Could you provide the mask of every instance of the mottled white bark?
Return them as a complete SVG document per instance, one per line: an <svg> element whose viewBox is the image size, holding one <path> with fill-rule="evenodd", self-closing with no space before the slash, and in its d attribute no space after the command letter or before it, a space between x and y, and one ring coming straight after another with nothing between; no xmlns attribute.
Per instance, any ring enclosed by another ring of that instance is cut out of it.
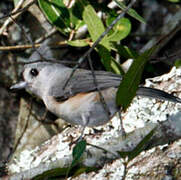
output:
<svg viewBox="0 0 181 180"><path fill-rule="evenodd" d="M181 138L181 105L169 102L164 102L152 99L138 97L134 99L132 104L126 113L122 114L125 129L128 134L125 139L122 138L120 128L120 123L117 117L115 117L108 123L104 126L98 127L95 129L103 131L100 133L94 133L93 129L87 128L85 131L87 142L96 145L108 151L104 151L91 146L87 146L87 149L82 160L83 165L95 167L102 167L102 169L95 173L93 172L86 175L86 179L94 179L99 178L103 179L110 173L111 178L120 179L124 173L125 167L122 160L117 153L117 151L131 151L152 129L156 127L155 133L149 145L150 151L146 151L130 162L127 167L127 179L137 172L141 173L144 169L145 174L149 168L148 163L141 169L139 162L149 162L140 158L140 157L149 159L151 153L155 154L155 146L169 143ZM53 137L42 145L33 149L27 149L22 151L8 166L9 172L10 174L19 173L11 176L11 179L31 178L48 170L58 167L60 168L67 167L71 164L72 158L72 154L71 156L73 146L69 144L78 137L79 137L80 133L76 127L72 127ZM171 72L165 75L156 78L150 79L146 81L146 86L162 89L170 93L174 92L178 97L181 84L181 69L173 68ZM158 161L159 161L159 157L152 157L151 155L152 165ZM83 174L78 178L84 179L85 175ZM175 147L177 154L181 152ZM163 145L159 147L162 149Z"/></svg>

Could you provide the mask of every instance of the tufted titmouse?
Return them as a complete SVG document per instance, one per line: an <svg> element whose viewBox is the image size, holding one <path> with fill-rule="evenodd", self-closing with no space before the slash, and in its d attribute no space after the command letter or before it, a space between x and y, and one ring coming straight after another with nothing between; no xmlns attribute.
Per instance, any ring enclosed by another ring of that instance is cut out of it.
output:
<svg viewBox="0 0 181 180"><path fill-rule="evenodd" d="M44 62L35 62L24 66L23 77L24 81L18 83L12 86L11 85L11 89L20 89L24 88L29 91L41 98L44 102L48 110L55 114L59 117L72 124L82 125L83 127L88 126L92 127L102 125L109 121L120 109L115 102L116 92L119 85L122 79L121 75L114 74L110 72L100 71L95 71L96 78L98 87L101 91L108 108L110 112L110 117L108 117L103 106L92 75L91 71L81 69L77 69L74 75L67 85L65 89L63 89L64 85L69 77L72 71L72 69L63 65L58 63ZM171 101L177 103L181 103L181 99L174 96L163 91L151 88L139 87L136 94L141 96L145 96L165 100Z"/></svg>

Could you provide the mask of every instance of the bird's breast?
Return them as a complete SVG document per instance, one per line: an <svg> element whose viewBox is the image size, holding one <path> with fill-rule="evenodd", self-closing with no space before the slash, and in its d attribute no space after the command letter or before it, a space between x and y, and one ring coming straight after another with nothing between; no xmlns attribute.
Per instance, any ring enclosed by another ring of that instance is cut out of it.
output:
<svg viewBox="0 0 181 180"><path fill-rule="evenodd" d="M63 119L72 124L76 124L83 125L85 124L82 117L85 116L90 120L88 126L94 126L104 124L110 119L106 115L105 108L104 110L103 105L100 99L100 94L96 91L92 92L84 93L80 93L64 101L58 101L52 96L47 96L44 98L44 102L48 110L55 114L59 117ZM107 105L111 113L111 117L118 111L117 107L115 103L115 90L114 88L102 91L102 94Z"/></svg>

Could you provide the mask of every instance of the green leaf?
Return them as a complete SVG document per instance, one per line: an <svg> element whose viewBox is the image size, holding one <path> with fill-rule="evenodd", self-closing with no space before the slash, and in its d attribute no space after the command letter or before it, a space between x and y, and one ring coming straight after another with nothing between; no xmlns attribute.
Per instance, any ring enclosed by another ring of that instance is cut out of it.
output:
<svg viewBox="0 0 181 180"><path fill-rule="evenodd" d="M155 128L149 132L141 141L133 150L129 155L128 160L130 161L140 154L148 144L148 143L153 135L155 131Z"/></svg>
<svg viewBox="0 0 181 180"><path fill-rule="evenodd" d="M127 12L127 14L128 14L132 17L136 19L142 23L145 23L146 25L146 20L145 22L144 18L141 17L134 9L130 8ZM117 0L114 0L117 4L123 11L126 10L127 7L126 7L124 3Z"/></svg>
<svg viewBox="0 0 181 180"><path fill-rule="evenodd" d="M76 0L72 8L71 9L72 14L77 18L83 20L83 18L81 17L83 17L82 13L83 15L84 6L85 6L89 3L85 0Z"/></svg>
<svg viewBox="0 0 181 180"><path fill-rule="evenodd" d="M118 62L114 59L113 58L112 56L111 58L111 62L110 67L111 65L111 71L115 73L116 74L124 75L125 74L122 68Z"/></svg>
<svg viewBox="0 0 181 180"><path fill-rule="evenodd" d="M68 177L68 175L71 169L77 165L80 161L80 159L85 151L86 147L86 141L84 140L82 140L78 142L73 149L73 150L72 154L73 158L71 165L67 171L66 173L66 177Z"/></svg>
<svg viewBox="0 0 181 180"><path fill-rule="evenodd" d="M181 59L177 59L179 60L176 60L174 66L175 64L176 68L179 68L181 65Z"/></svg>
<svg viewBox="0 0 181 180"><path fill-rule="evenodd" d="M54 169L53 169L46 171L41 174L36 176L37 177L32 178L35 180L41 180L49 178L51 178L59 176L65 176L68 169L69 168L56 168Z"/></svg>
<svg viewBox="0 0 181 180"><path fill-rule="evenodd" d="M80 0L83 6L83 14L82 14L84 22L86 23L89 33L93 42L96 41L105 30L104 26L101 20L97 15L93 7L88 3L84 0ZM102 40L97 47L97 50L101 58L101 62L102 62L106 69L106 70L110 71L111 67L110 68L111 60L110 47L109 40L106 39L106 35Z"/></svg>
<svg viewBox="0 0 181 180"><path fill-rule="evenodd" d="M155 131L155 128L149 132L140 142L132 151L122 152L118 152L122 158L124 158L128 157L128 161L130 161L139 155L145 148L152 137Z"/></svg>
<svg viewBox="0 0 181 180"><path fill-rule="evenodd" d="M67 44L72 46L79 47L84 47L89 45L89 43L87 43L91 40L89 39L85 39L81 40L77 40L67 41Z"/></svg>
<svg viewBox="0 0 181 180"><path fill-rule="evenodd" d="M51 23L56 26L59 30L66 32L67 30L66 28L70 26L70 22L69 18L70 18L69 12L65 5L64 6L63 0L38 0L39 5L41 9L47 18L50 22Z"/></svg>
<svg viewBox="0 0 181 180"><path fill-rule="evenodd" d="M78 142L74 148L73 149L73 154L72 152L73 160L71 166L72 167L76 165L79 161L85 151L86 147L86 142L87 141L83 140L79 142Z"/></svg>
<svg viewBox="0 0 181 180"><path fill-rule="evenodd" d="M95 11L91 5L90 4L86 6L85 7L83 13L83 18L88 27L88 30L91 37L93 41L96 41L99 37L104 31L105 30L104 25L103 25L101 20L100 19L97 15Z"/></svg>
<svg viewBox="0 0 181 180"><path fill-rule="evenodd" d="M117 52L120 56L126 58L126 59L133 58L133 59L138 57L139 55L137 52L127 47L128 46L119 45L115 43L113 43L111 47L112 47L113 50Z"/></svg>
<svg viewBox="0 0 181 180"><path fill-rule="evenodd" d="M112 59L110 51L105 47L103 45L99 44L97 47L98 52L101 58L101 61L104 66L108 72L109 71L111 70L110 63L111 65L111 57Z"/></svg>
<svg viewBox="0 0 181 180"><path fill-rule="evenodd" d="M107 71L111 71L117 74L124 74L124 72L121 67L119 63L117 63L111 55L110 51L108 49L101 45L98 45L97 48L97 50L101 58L101 61L104 66L105 67Z"/></svg>
<svg viewBox="0 0 181 180"><path fill-rule="evenodd" d="M83 10L81 5L80 2L76 1L73 6L69 9L70 17L70 21L72 26L73 25L75 30L79 30L77 29L79 28L84 25L85 25L85 24L82 19L82 12Z"/></svg>
<svg viewBox="0 0 181 180"><path fill-rule="evenodd" d="M41 174L40 174L33 178L33 180L39 180L52 179L50 180L57 179L65 179L66 175L66 173L69 169L69 167L65 168L57 168L46 171ZM74 178L75 177L83 173L87 173L89 172L96 171L100 168L94 167L89 167L81 166L78 166L74 167L71 171L70 176L71 174Z"/></svg>
<svg viewBox="0 0 181 180"><path fill-rule="evenodd" d="M95 167L81 167L75 171L73 177L71 178L73 178L83 173L88 173L94 171L96 171L100 168Z"/></svg>
<svg viewBox="0 0 181 180"><path fill-rule="evenodd" d="M124 75L123 80L120 85L118 89L116 97L116 101L117 105L121 105L124 111L125 110L126 110L130 104L132 100L136 94L137 89L140 82L142 73L145 65L147 61L155 50L156 50L157 46L155 46L141 54L141 55L134 59L133 63L126 74Z"/></svg>
<svg viewBox="0 0 181 180"><path fill-rule="evenodd" d="M125 18L121 18L114 26L113 28L113 32L106 38L110 41L119 41L123 39L130 33L131 29L131 21L130 23L129 19Z"/></svg>
<svg viewBox="0 0 181 180"><path fill-rule="evenodd" d="M101 20L97 15L93 7L89 4L83 3L87 5L84 5L83 15L83 19L84 21L87 25L88 30L91 37L93 41L93 42L97 40L99 37L105 30L104 26ZM100 43L102 45L105 47L110 49L109 45L109 41L105 39L107 38L105 36ZM84 3L84 0L81 0L81 2L83 1Z"/></svg>

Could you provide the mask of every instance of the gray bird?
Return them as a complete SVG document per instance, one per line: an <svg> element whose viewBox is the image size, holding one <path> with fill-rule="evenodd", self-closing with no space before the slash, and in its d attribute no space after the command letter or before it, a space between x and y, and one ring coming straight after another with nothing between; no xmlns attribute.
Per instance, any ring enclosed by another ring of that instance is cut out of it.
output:
<svg viewBox="0 0 181 180"><path fill-rule="evenodd" d="M11 89L20 89L24 88L37 96L42 99L48 110L55 114L66 121L71 124L75 124L80 125L84 127L88 126L90 127L102 125L108 122L120 109L115 102L117 88L122 80L122 77L119 75L104 71L95 71L95 76L97 81L97 85L101 92L106 104L109 109L110 113L108 117L105 109L101 100L95 84L93 76L91 71L81 69L77 69L73 76L64 90L63 88L73 69L58 63L44 62L35 62L24 66L23 77L24 81L18 83L12 86L11 85ZM177 103L181 103L181 99L174 96L163 91L156 89L144 87L139 87L136 94L138 95L170 101Z"/></svg>

